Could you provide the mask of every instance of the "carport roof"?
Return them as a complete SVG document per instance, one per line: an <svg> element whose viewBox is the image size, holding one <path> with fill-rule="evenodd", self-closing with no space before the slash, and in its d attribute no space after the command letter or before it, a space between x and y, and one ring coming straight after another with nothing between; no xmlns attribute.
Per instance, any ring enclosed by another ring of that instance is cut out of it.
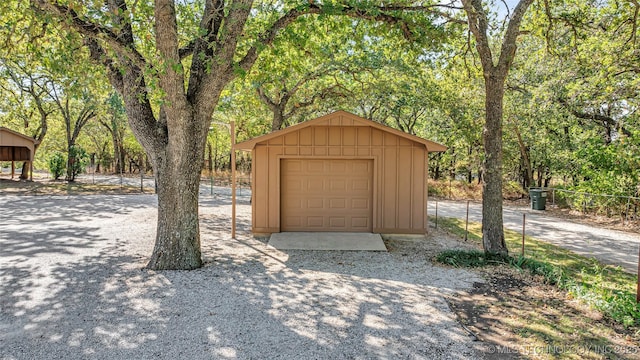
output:
<svg viewBox="0 0 640 360"><path fill-rule="evenodd" d="M248 140L234 145L234 149L241 150L251 150L259 143L303 129L312 126L367 126L375 128L424 145L428 152L442 152L447 150L447 147L438 143L415 136L358 116L348 112L340 110L324 116L311 120L277 131ZM347 125L341 119L351 120L351 124Z"/></svg>
<svg viewBox="0 0 640 360"><path fill-rule="evenodd" d="M12 130L5 127L0 127L0 132L1 133L4 132L9 134L23 139L32 142L33 144L37 144L39 143L36 139ZM2 137L0 133L0 135L0 143L2 143Z"/></svg>

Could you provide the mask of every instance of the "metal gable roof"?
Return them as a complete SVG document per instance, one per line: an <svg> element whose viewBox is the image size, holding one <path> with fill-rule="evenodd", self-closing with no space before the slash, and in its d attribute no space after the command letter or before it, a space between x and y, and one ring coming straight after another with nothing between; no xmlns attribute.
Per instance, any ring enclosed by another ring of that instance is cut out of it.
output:
<svg viewBox="0 0 640 360"><path fill-rule="evenodd" d="M22 139L27 140L33 143L34 144L38 144L39 142L33 138L15 131L5 127L0 127L0 132L5 132L11 135L16 136ZM1 135L0 137L1 139Z"/></svg>
<svg viewBox="0 0 640 360"><path fill-rule="evenodd" d="M418 137L378 123L345 111L340 110L330 114L311 120L277 131L251 139L234 145L234 149L239 150L252 150L257 144L312 126L368 126L406 139L418 143L423 144L426 148L428 152L442 152L447 150L447 147L438 143Z"/></svg>

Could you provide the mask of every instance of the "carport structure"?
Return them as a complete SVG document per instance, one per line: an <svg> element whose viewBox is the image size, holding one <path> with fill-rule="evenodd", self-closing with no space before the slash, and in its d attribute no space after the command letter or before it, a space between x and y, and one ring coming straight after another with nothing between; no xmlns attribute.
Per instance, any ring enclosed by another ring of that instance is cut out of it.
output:
<svg viewBox="0 0 640 360"><path fill-rule="evenodd" d="M252 152L252 232L257 233L300 232L310 231L327 232L361 232L411 234L424 234L427 229L427 194L428 152L445 152L446 146L411 135L344 111L337 112L237 144L233 148Z"/></svg>
<svg viewBox="0 0 640 360"><path fill-rule="evenodd" d="M30 137L4 127L0 127L0 161L11 161L11 178L13 179L15 175L15 162L25 161L29 163L29 179L32 180L33 172L33 164L35 148L38 143L38 141Z"/></svg>

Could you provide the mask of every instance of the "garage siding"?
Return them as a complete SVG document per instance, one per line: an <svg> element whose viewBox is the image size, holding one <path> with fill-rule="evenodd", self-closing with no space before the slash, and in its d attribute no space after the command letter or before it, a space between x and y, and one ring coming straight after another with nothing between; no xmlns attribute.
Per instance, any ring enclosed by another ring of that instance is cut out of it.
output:
<svg viewBox="0 0 640 360"><path fill-rule="evenodd" d="M253 231L257 233L281 232L281 186L280 181L281 165L282 159L366 159L371 161L374 170L373 177L373 188L372 231L379 233L424 233L426 229L426 172L427 152L424 145L355 121L345 116L335 116L320 124L307 127L256 144L253 150L252 182L256 187L253 192L254 210L252 216Z"/></svg>

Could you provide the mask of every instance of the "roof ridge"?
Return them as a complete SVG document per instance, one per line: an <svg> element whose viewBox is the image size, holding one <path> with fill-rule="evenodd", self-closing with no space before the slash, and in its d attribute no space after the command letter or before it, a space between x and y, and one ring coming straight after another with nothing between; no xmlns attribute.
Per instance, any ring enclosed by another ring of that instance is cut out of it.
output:
<svg viewBox="0 0 640 360"><path fill-rule="evenodd" d="M439 152L446 151L447 147L433 141L424 139L415 135L409 134L404 132L359 116L355 114L342 110L338 110L323 116L310 120L276 131L241 142L233 145L233 148L239 150L252 150L256 144L265 141L293 132L298 131L303 129L328 120L338 115L347 116L352 120L365 126L369 126L424 145L429 152Z"/></svg>

